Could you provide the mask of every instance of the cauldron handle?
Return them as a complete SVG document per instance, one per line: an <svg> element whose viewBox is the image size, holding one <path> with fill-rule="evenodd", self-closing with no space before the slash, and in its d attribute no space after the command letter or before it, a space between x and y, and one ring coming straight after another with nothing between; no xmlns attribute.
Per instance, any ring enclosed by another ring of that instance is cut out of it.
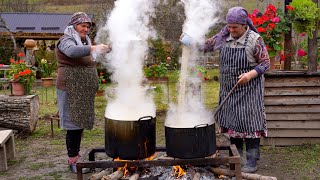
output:
<svg viewBox="0 0 320 180"><path fill-rule="evenodd" d="M200 124L195 126L194 127L194 128L205 127L205 126L209 126L209 124Z"/></svg>
<svg viewBox="0 0 320 180"><path fill-rule="evenodd" d="M150 120L154 118L151 116L144 116L140 118L139 117L138 121L145 120L146 120L146 118L150 119Z"/></svg>

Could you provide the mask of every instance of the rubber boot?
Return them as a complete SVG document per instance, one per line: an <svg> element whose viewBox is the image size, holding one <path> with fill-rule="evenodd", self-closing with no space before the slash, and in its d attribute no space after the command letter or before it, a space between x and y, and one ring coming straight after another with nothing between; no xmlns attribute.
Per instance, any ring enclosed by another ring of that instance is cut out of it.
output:
<svg viewBox="0 0 320 180"><path fill-rule="evenodd" d="M246 156L247 162L245 166L241 168L242 172L249 173L253 173L257 171L257 161L259 157L259 152L260 138L247 138L245 139L246 143Z"/></svg>

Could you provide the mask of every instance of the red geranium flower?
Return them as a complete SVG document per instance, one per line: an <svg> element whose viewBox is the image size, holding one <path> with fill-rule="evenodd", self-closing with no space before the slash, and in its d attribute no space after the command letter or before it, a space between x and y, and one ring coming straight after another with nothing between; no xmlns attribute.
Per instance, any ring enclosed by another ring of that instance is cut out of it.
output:
<svg viewBox="0 0 320 180"><path fill-rule="evenodd" d="M302 57L306 55L308 54L306 53L308 52L304 51L304 49L299 49L297 53L299 54L297 55Z"/></svg>
<svg viewBox="0 0 320 180"><path fill-rule="evenodd" d="M292 6L288 5L286 7L287 10L291 11L295 10L294 9Z"/></svg>
<svg viewBox="0 0 320 180"><path fill-rule="evenodd" d="M304 32L299 35L302 37L303 37L307 34Z"/></svg>
<svg viewBox="0 0 320 180"><path fill-rule="evenodd" d="M271 30L275 28L276 26L276 24L275 23L272 23L268 24L268 27L272 28L271 29Z"/></svg>
<svg viewBox="0 0 320 180"><path fill-rule="evenodd" d="M25 72L21 71L19 73L20 76L24 76L25 74Z"/></svg>
<svg viewBox="0 0 320 180"><path fill-rule="evenodd" d="M285 19L285 16L281 9L277 9L274 5L270 4L266 9L264 13L259 13L255 10L252 14L248 16L252 20L254 25L268 47L267 49L270 57L275 57L280 50L282 49L281 44L282 41L283 43L283 36L280 35L283 34L287 33L289 28L288 29L287 23Z"/></svg>
<svg viewBox="0 0 320 180"><path fill-rule="evenodd" d="M29 69L25 69L24 72L25 74L30 75L31 74L31 70Z"/></svg>
<svg viewBox="0 0 320 180"><path fill-rule="evenodd" d="M15 74L14 77L15 80L19 78L19 74Z"/></svg>
<svg viewBox="0 0 320 180"><path fill-rule="evenodd" d="M282 53L280 56L280 60L283 61L285 61L286 58L284 54Z"/></svg>
<svg viewBox="0 0 320 180"><path fill-rule="evenodd" d="M259 33L262 33L266 31L266 29L262 27L258 27L257 30Z"/></svg>
<svg viewBox="0 0 320 180"><path fill-rule="evenodd" d="M19 57L23 57L25 55L22 53L18 53L17 56Z"/></svg>

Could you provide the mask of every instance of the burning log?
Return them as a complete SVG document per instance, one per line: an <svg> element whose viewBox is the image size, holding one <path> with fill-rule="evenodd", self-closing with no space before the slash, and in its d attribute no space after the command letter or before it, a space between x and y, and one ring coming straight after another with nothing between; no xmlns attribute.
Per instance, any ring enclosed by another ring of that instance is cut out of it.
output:
<svg viewBox="0 0 320 180"><path fill-rule="evenodd" d="M277 180L277 178L275 177L267 176L263 176L258 174L254 174L246 173L242 172L242 174L241 172L242 178L249 180ZM208 170L215 174L220 175L234 176L234 173L229 170L220 168L208 168Z"/></svg>
<svg viewBox="0 0 320 180"><path fill-rule="evenodd" d="M109 175L105 176L102 176L104 177L100 180L116 180L121 179L124 175L124 170L118 170Z"/></svg>
<svg viewBox="0 0 320 180"><path fill-rule="evenodd" d="M110 168L108 168L98 173L93 174L90 179L91 180L99 180L103 178L103 176L105 176L111 173L112 171L112 169Z"/></svg>

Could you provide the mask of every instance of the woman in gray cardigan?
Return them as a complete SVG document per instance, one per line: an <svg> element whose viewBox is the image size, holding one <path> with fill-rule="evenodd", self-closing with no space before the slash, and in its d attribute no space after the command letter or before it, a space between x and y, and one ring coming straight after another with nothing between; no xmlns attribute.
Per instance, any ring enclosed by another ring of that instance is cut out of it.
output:
<svg viewBox="0 0 320 180"><path fill-rule="evenodd" d="M92 129L95 118L94 105L95 95L98 88L98 83L96 65L91 56L92 53L98 50L101 52L107 52L111 51L111 46L103 44L97 45L92 45L90 38L88 36L89 31L93 23L92 22L88 15L82 12L78 12L73 15L64 32L64 35L60 38L55 52L58 60L57 92L58 106L62 129L67 130L66 137L66 143L68 155L68 163L71 171L76 173L76 163L80 156L79 153L80 149L81 137L84 129Z"/></svg>

